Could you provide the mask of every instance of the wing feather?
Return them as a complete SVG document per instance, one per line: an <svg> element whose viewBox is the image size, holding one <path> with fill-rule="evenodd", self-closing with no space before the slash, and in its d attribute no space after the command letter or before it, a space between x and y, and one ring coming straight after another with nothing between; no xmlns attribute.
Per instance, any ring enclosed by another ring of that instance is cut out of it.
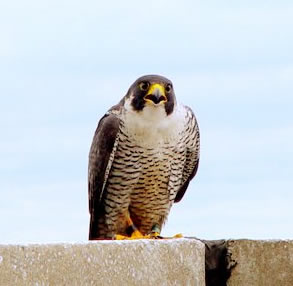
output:
<svg viewBox="0 0 293 286"><path fill-rule="evenodd" d="M120 121L116 115L108 113L100 120L93 139L89 154L88 179L89 211L91 215L90 230L90 239L96 237L95 233L97 232L97 222L99 215L101 212L101 204L103 192L107 181L108 176L114 157L118 141L118 137Z"/></svg>
<svg viewBox="0 0 293 286"><path fill-rule="evenodd" d="M196 119L195 115L189 107L185 107L187 112L187 116L188 118L186 126L186 137L184 141L186 142L186 156L185 163L183 171L182 180L182 185L177 193L175 198L175 202L179 202L183 197L191 180L193 179L197 172L199 164L200 144L200 134L198 125Z"/></svg>

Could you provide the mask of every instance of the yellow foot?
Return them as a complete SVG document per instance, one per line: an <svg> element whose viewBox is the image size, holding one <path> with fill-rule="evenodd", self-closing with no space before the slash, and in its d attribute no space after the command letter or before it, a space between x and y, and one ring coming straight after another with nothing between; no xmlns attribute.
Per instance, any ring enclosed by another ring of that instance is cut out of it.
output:
<svg viewBox="0 0 293 286"><path fill-rule="evenodd" d="M174 234L173 238L183 238L183 235L180 233L175 235Z"/></svg>
<svg viewBox="0 0 293 286"><path fill-rule="evenodd" d="M159 235L161 234L157 233L152 233L148 235L144 238L155 239L168 239L179 238L183 238L183 235L181 234L177 234L171 237L163 237Z"/></svg>
<svg viewBox="0 0 293 286"><path fill-rule="evenodd" d="M136 229L131 235L130 239L140 239L144 238L144 236L140 231Z"/></svg>
<svg viewBox="0 0 293 286"><path fill-rule="evenodd" d="M115 234L115 240L127 240L144 239L168 239L179 238L183 238L183 235L181 234L177 234L171 237L164 237L160 236L160 233L154 232L151 233L147 235L143 235L142 233L137 230L136 230L132 233L131 237L117 234L116 236Z"/></svg>
<svg viewBox="0 0 293 286"><path fill-rule="evenodd" d="M140 232L141 231L136 230L131 234L130 238L129 236L119 235L120 234L115 235L115 240L127 240L142 239L146 237Z"/></svg>
<svg viewBox="0 0 293 286"><path fill-rule="evenodd" d="M116 240L123 240L130 239L130 237L122 235L116 234L114 238Z"/></svg>
<svg viewBox="0 0 293 286"><path fill-rule="evenodd" d="M160 239L164 237L161 237L159 233L151 233L147 235L144 235L137 230L135 230L129 238L129 236L119 235L120 234L115 235L115 240L127 240L144 239Z"/></svg>
<svg viewBox="0 0 293 286"><path fill-rule="evenodd" d="M160 236L160 233L158 232L151 232L151 233L145 236L145 238L150 239L161 239L164 237Z"/></svg>

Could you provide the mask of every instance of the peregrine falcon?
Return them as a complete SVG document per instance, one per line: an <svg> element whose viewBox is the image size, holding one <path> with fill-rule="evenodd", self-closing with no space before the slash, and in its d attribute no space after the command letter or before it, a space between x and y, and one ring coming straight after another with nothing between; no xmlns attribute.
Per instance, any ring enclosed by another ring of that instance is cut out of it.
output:
<svg viewBox="0 0 293 286"><path fill-rule="evenodd" d="M164 223L174 202L180 202L191 180L198 170L200 138L198 125L194 114L190 108L177 102L172 82L167 78L157 75L147 75L139 78L131 85L127 93L118 104L112 107L100 120L94 136L89 155L88 178L88 189L90 218L89 239L114 239L119 236L136 238L143 237L154 237L159 236Z"/></svg>

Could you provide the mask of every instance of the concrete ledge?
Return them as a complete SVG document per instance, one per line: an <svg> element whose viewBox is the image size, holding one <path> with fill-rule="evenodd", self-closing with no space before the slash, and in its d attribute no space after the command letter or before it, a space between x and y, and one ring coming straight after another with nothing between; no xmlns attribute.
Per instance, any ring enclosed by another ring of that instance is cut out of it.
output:
<svg viewBox="0 0 293 286"><path fill-rule="evenodd" d="M228 286L280 286L278 285L287 286L293 286L293 240L288 241L282 240L261 241L251 240L232 240L227 242L228 248L228 252L233 260L235 260L237 264L232 270L232 274L228 281Z"/></svg>
<svg viewBox="0 0 293 286"><path fill-rule="evenodd" d="M156 240L116 241L102 241L80 244L22 245L0 245L0 286L19 285L137 285L141 286L148 285L158 285L239 286L274 286L278 285L287 286L293 286L293 240L287 241L226 240L210 241L200 241L194 238L188 239Z"/></svg>
<svg viewBox="0 0 293 286"><path fill-rule="evenodd" d="M27 245L27 246L0 245L0 285L140 285L196 285L201 286L205 285L205 263L204 259L205 245L196 239L174 239L172 240L147 240L125 241L100 241L82 244Z"/></svg>

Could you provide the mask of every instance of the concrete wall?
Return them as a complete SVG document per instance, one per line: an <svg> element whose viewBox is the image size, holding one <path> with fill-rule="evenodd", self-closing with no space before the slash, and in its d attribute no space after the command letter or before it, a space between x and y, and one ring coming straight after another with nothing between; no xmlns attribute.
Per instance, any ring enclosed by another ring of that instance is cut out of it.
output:
<svg viewBox="0 0 293 286"><path fill-rule="evenodd" d="M76 285L166 285L192 285L205 286L204 269L205 265L204 256L205 245L197 240L183 239L175 239L171 240L146 240L124 241L99 241L91 243L81 244L32 245L24 246L0 246L0 285Z"/></svg>
<svg viewBox="0 0 293 286"><path fill-rule="evenodd" d="M124 241L100 241L82 244L67 244L33 245L20 246L16 245L0 245L0 285L6 286L13 285L128 285L197 285L220 286L224 285L233 286L293 286L293 241L255 241L251 240L207 241L202 242L195 239L173 239L171 240L146 240Z"/></svg>
<svg viewBox="0 0 293 286"><path fill-rule="evenodd" d="M262 241L250 240L234 240L228 241L228 252L230 253L232 260L236 260L237 264L233 269L231 277L228 281L228 286L293 286L293 240L289 241L273 240Z"/></svg>

